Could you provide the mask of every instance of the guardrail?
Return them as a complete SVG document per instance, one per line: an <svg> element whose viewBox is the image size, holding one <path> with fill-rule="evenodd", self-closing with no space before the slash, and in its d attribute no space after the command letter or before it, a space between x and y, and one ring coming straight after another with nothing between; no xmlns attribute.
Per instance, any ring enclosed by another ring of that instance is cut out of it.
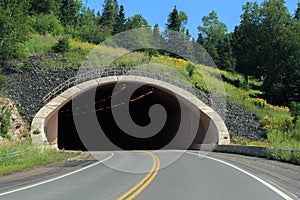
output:
<svg viewBox="0 0 300 200"><path fill-rule="evenodd" d="M66 90L78 84L91 80L103 77L114 76L126 76L131 75L147 77L152 78L166 82L191 92L194 93L196 89L190 85L189 85L187 81L181 80L176 79L176 77L180 77L178 72L174 70L169 70L167 76L162 75L158 72L153 71L153 70L140 67L101 67L94 69L86 69L86 72L83 71L76 76L69 79L55 88L45 96L44 96L42 100L44 104L45 104L52 100L52 99Z"/></svg>

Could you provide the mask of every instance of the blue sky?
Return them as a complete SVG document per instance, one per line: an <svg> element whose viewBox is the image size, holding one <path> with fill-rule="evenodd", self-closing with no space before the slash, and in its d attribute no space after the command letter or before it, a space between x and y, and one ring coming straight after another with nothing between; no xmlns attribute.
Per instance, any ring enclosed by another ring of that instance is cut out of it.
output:
<svg viewBox="0 0 300 200"><path fill-rule="evenodd" d="M240 16L242 13L242 7L248 0L185 0L119 0L118 3L124 5L126 17L134 16L132 15L137 14L142 14L144 18L146 18L150 25L159 24L160 28L164 28L167 21L167 17L175 5L179 11L183 11L187 14L189 18L187 27L190 31L193 37L197 37L198 32L197 27L202 24L201 18L205 15L214 10L218 13L219 19L227 25L229 31L233 31L235 26L239 24L240 20ZM103 0L88 0L88 6L96 10L102 11ZM290 13L294 14L294 12L296 9L298 0L286 0L286 5L288 8ZM259 3L263 2L263 0L258 0Z"/></svg>

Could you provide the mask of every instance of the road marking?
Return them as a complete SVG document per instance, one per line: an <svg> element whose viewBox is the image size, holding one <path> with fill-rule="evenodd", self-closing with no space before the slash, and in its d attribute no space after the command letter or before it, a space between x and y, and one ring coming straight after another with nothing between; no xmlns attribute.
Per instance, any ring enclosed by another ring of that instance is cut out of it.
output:
<svg viewBox="0 0 300 200"><path fill-rule="evenodd" d="M48 180L44 181L31 185L17 189L2 193L0 195L1 196L7 195L13 193L24 190L28 189L45 184L51 182L61 179L66 177L77 173L85 170L106 161L112 157L113 157L114 153L111 152L111 155L108 157L102 160L95 163L82 168L77 170L61 176Z"/></svg>
<svg viewBox="0 0 300 200"><path fill-rule="evenodd" d="M119 200L128 199L126 200L131 200L134 198L144 190L154 179L157 175L160 168L160 162L158 158L155 154L150 152L142 151L142 152L147 154L151 156L152 157L154 162L152 167L149 173L139 182L132 188L127 192L117 199Z"/></svg>
<svg viewBox="0 0 300 200"><path fill-rule="evenodd" d="M286 200L293 200L293 198L292 198L280 190L269 183L258 177L251 173L236 166L227 162L214 158L207 156L202 156L199 154L198 154L191 152L186 151L186 153L193 155L196 155L200 157L206 158L219 162L235 169L251 177L267 187L273 191Z"/></svg>

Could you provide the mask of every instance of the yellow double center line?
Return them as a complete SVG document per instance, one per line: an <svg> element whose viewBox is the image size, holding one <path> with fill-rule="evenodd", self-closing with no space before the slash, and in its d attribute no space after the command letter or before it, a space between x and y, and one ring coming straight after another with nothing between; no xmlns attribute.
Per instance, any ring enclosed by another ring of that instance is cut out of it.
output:
<svg viewBox="0 0 300 200"><path fill-rule="evenodd" d="M133 199L145 189L153 180L157 175L160 167L160 162L157 156L151 152L142 151L145 153L151 156L152 157L154 162L152 167L149 173L139 182L131 189L120 197L119 196L118 200L125 200L123 199L131 200Z"/></svg>

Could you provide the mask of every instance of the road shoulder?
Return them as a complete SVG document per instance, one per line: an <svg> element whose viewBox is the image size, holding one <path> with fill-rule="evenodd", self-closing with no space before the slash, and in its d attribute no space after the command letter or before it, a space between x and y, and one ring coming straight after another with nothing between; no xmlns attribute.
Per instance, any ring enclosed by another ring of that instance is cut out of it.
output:
<svg viewBox="0 0 300 200"><path fill-rule="evenodd" d="M262 158L252 157L234 154L220 153L210 152L207 156L225 161L236 166L241 168L249 172L266 181L287 193L297 199L298 197L300 200L300 166L298 165L291 164L273 160L269 160Z"/></svg>
<svg viewBox="0 0 300 200"><path fill-rule="evenodd" d="M0 177L0 193L6 192L30 185L57 177L61 176L65 174L70 173L79 169L95 163L99 161L86 152L82 152L81 155L75 158L64 161L58 162L53 163L48 165L27 170ZM103 153L103 159L109 156L111 154Z"/></svg>

